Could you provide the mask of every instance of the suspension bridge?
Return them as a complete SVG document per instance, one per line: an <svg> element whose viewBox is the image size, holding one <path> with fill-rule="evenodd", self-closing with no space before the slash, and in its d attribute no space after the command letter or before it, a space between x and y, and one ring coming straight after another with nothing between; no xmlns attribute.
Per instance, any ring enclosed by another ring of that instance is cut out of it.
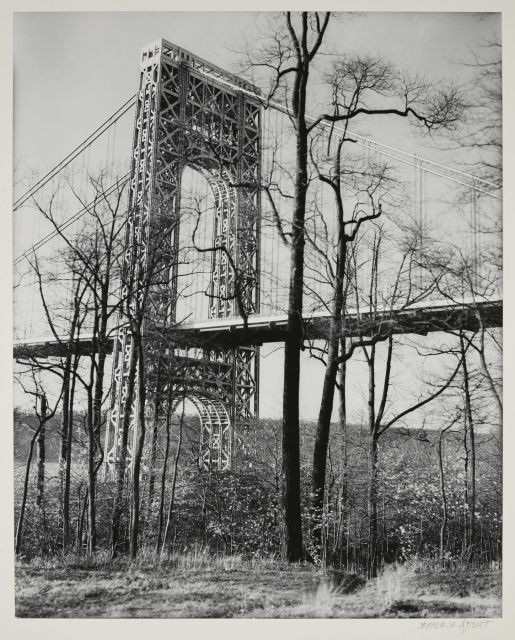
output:
<svg viewBox="0 0 515 640"><path fill-rule="evenodd" d="M132 448L138 431L137 370L143 366L154 421L163 422L169 408L187 395L197 409L201 422L200 461L207 466L230 469L236 444L259 414L259 346L285 340L289 280L289 252L295 143L289 107L264 99L256 86L162 39L142 50L138 92L67 156L15 200L15 324L14 356L22 360L93 354L100 349L112 355L112 392L105 446L106 465L112 469L119 459L128 407ZM500 185L347 130L349 169L342 196L350 227L380 207L382 214L362 231L349 254L346 310L342 319L341 336L353 340L368 336L467 330L502 326L502 295L483 258L492 245L501 205ZM319 176L331 174L337 140L344 132L323 122L312 130L310 152L310 181L306 225L306 270L303 319L306 341L327 339L331 317L336 249L335 201ZM103 337L88 316L70 332L70 296L77 283L77 263L91 247L90 228L109 228L110 223L120 239L121 268L110 284L110 305L115 310ZM446 290L444 266L434 259L433 246L450 262L456 254L469 257L458 290ZM369 255L380 247L389 260L380 270ZM128 172L126 155L131 128L133 141ZM134 325L143 336L142 353L135 338ZM58 275L68 273L71 259L74 276L64 280ZM52 336L47 323L53 313ZM47 295L44 305L37 288Z"/></svg>

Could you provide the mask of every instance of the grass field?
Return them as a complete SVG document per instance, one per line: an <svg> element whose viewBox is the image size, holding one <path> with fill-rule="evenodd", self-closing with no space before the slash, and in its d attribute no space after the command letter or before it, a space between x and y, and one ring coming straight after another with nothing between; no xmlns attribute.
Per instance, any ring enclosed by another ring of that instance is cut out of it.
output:
<svg viewBox="0 0 515 640"><path fill-rule="evenodd" d="M468 617L501 617L501 576L499 570L456 570L448 573L416 563L387 568L377 579L367 582L354 576L330 574L309 565L292 566L275 561L245 561L238 557L214 559L199 551L161 562L140 560L136 562L75 559L18 563L16 567L16 613L17 617L140 618L289 618Z"/></svg>

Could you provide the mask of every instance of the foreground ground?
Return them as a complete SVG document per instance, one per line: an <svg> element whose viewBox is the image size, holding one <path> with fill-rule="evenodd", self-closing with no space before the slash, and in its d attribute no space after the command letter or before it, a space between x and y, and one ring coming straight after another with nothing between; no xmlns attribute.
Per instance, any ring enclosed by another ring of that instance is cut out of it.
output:
<svg viewBox="0 0 515 640"><path fill-rule="evenodd" d="M130 565L122 561L115 563L98 559L91 561L75 559L18 563L16 570L16 613L17 617L170 618L236 617L253 618L303 618L323 617L346 618L407 617L501 617L501 576L499 571L464 569L444 572L419 563L410 563L385 570L380 577L367 583L355 576L328 574L311 566L291 566L273 561L246 562L238 558L213 559L198 553L162 563L139 561Z"/></svg>

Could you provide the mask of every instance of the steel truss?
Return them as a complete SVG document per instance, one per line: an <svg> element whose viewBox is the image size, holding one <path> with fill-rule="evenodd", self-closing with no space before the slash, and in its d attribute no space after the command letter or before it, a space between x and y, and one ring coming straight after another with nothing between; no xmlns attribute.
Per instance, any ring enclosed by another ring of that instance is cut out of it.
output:
<svg viewBox="0 0 515 640"><path fill-rule="evenodd" d="M260 105L248 92L258 93L253 86L162 39L142 52L134 132L129 204L125 247L123 292L124 306L114 350L111 408L105 447L106 469L112 471L120 461L123 448L127 453L126 462L131 462L138 431L138 369L144 367L146 413L154 420L163 421L168 408L176 406L179 398L189 397L201 418L201 438L199 460L201 465L222 470L232 468L236 431L245 430L258 413L258 347L183 348L165 338L166 330L176 326L177 285L181 207L181 180L184 169L189 167L199 172L207 179L214 196L215 214L211 251L210 319L218 319L259 313L258 272L259 247Z"/></svg>

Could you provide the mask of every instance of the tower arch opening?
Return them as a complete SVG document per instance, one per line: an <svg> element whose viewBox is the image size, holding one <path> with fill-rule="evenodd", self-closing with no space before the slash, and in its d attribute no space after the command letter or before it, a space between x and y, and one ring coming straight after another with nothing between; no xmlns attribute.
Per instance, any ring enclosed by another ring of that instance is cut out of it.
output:
<svg viewBox="0 0 515 640"><path fill-rule="evenodd" d="M182 172L181 183L179 222L179 234L177 258L177 277L176 281L177 297L175 321L179 324L209 319L210 298L212 277L212 253L209 249L213 246L215 210L215 197L204 172L187 165Z"/></svg>
<svg viewBox="0 0 515 640"><path fill-rule="evenodd" d="M177 257L177 274L176 285L177 297L175 322L188 323L233 315L235 308L235 286L236 240L235 236L237 197L236 189L232 186L230 177L203 161L196 164L188 164L183 169L180 182L179 235Z"/></svg>

